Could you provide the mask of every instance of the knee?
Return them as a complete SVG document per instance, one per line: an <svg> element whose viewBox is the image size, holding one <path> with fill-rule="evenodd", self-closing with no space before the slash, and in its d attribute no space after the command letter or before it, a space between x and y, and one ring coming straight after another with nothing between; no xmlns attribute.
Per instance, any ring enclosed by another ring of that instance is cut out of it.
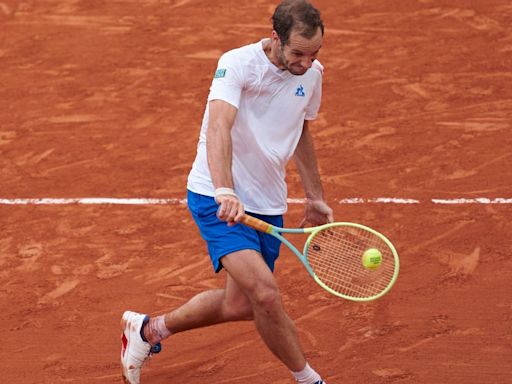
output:
<svg viewBox="0 0 512 384"><path fill-rule="evenodd" d="M279 313L282 309L280 294L278 287L275 285L267 284L254 284L244 297L238 297L225 302L223 313L226 319L231 321L246 320L253 320L255 312L259 313L263 313L267 316L272 316Z"/></svg>
<svg viewBox="0 0 512 384"><path fill-rule="evenodd" d="M281 310L281 302L280 293L278 287L274 285L268 285L264 286L260 286L256 287L252 296L252 302L255 310L264 311L267 315L271 315Z"/></svg>

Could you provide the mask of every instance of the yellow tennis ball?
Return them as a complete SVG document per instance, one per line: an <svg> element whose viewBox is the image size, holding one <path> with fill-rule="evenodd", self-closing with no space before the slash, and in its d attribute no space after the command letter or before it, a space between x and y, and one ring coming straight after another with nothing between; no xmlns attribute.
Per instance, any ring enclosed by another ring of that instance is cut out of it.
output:
<svg viewBox="0 0 512 384"><path fill-rule="evenodd" d="M374 248L371 248L366 250L363 254L362 259L362 263L365 268L370 269L375 269L379 267L382 263L382 254L378 249Z"/></svg>

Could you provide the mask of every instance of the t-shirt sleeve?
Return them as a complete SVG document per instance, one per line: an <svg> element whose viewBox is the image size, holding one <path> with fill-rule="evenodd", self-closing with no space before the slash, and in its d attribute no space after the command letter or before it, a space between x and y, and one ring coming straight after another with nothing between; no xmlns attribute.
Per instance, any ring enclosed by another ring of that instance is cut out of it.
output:
<svg viewBox="0 0 512 384"><path fill-rule="evenodd" d="M243 78L242 67L238 58L229 51L220 57L210 89L208 101L215 100L223 100L234 106L238 109L240 105L241 94L243 87Z"/></svg>
<svg viewBox="0 0 512 384"><path fill-rule="evenodd" d="M310 99L305 111L305 120L314 120L317 118L321 103L322 95L322 86L323 70L324 68L321 63L317 60L315 60L311 69L316 72L317 78L311 99Z"/></svg>

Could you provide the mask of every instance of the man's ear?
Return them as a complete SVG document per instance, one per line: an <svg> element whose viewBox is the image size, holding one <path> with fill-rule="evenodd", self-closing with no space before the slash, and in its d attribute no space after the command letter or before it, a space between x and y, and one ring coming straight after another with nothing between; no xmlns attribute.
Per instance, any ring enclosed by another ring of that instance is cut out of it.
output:
<svg viewBox="0 0 512 384"><path fill-rule="evenodd" d="M281 42L279 37L276 31L274 29L271 34L271 39L273 44L274 43L280 44Z"/></svg>

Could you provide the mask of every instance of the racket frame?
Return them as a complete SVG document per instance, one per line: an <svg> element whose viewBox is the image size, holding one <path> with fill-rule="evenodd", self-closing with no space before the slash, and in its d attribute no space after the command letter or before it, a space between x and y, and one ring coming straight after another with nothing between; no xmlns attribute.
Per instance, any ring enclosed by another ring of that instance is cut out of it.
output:
<svg viewBox="0 0 512 384"><path fill-rule="evenodd" d="M290 249L299 259L315 282L328 292L334 295L348 300L362 302L372 301L381 297L387 293L392 287L396 281L399 273L400 265L398 255L396 250L392 243L382 234L371 228L358 223L346 222L339 222L329 223L315 227L297 228L283 228L274 226L249 215L244 215L241 221L243 224L257 230L271 235L278 239ZM361 229L367 231L380 238L389 248L393 254L395 266L392 277L386 288L377 294L367 297L354 297L340 293L330 288L317 277L310 265L307 258L307 253L310 244L318 232L330 228L340 226L350 227ZM286 238L281 234L309 234L304 246L303 252L301 252Z"/></svg>

